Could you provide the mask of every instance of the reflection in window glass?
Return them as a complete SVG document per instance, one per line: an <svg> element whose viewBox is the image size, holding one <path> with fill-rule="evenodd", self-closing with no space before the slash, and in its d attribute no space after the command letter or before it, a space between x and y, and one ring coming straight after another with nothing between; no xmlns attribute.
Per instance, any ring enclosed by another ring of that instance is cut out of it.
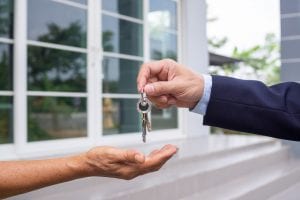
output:
<svg viewBox="0 0 300 200"><path fill-rule="evenodd" d="M102 0L102 6L103 10L104 10L112 12L117 13L128 16L141 19L143 18L143 1L139 0Z"/></svg>
<svg viewBox="0 0 300 200"><path fill-rule="evenodd" d="M28 0L28 38L31 40L35 40L45 42L67 45L85 48L86 46L87 14L85 9L78 8L50 0Z"/></svg>
<svg viewBox="0 0 300 200"><path fill-rule="evenodd" d="M150 39L151 58L157 60L159 60L165 58L170 58L176 60L177 60L177 35L172 33L156 32L152 32Z"/></svg>
<svg viewBox="0 0 300 200"><path fill-rule="evenodd" d="M37 141L57 139L83 137L87 136L87 116L86 99L78 97L44 97L38 96L34 97L28 97L28 141Z"/></svg>
<svg viewBox="0 0 300 200"><path fill-rule="evenodd" d="M12 45L0 43L0 90L12 90L12 74L13 66L12 61L13 59L12 54L13 48L12 50Z"/></svg>
<svg viewBox="0 0 300 200"><path fill-rule="evenodd" d="M148 18L149 24L151 29L155 29L162 30L169 29L176 30L177 28L177 2L173 0L151 0L150 3L150 11L148 14Z"/></svg>
<svg viewBox="0 0 300 200"><path fill-rule="evenodd" d="M11 143L13 142L13 124L12 126L13 120L13 105L12 107L13 102L12 97L8 97L0 96L0 144Z"/></svg>
<svg viewBox="0 0 300 200"><path fill-rule="evenodd" d="M104 98L103 101L103 129L104 135L117 134L127 133L138 132L141 130L140 116L136 109L136 104L138 100L136 99L118 99Z"/></svg>
<svg viewBox="0 0 300 200"><path fill-rule="evenodd" d="M116 18L108 16L103 15L102 20L102 26L103 30L102 37L102 43L104 51L113 52L132 55L139 56L143 56L143 28L142 24L139 24Z"/></svg>
<svg viewBox="0 0 300 200"><path fill-rule="evenodd" d="M142 64L141 62L123 59L121 59L105 57L102 64L103 68L104 77L103 82L103 93L129 93L127 94L137 93L136 84L136 79L139 69L140 65Z"/></svg>
<svg viewBox="0 0 300 200"><path fill-rule="evenodd" d="M86 92L86 54L60 50L38 47L32 46L28 46L28 89L37 91L53 91L76 92Z"/></svg>
<svg viewBox="0 0 300 200"><path fill-rule="evenodd" d="M178 112L176 108L174 107L166 109L161 110L154 107L153 107L151 112L152 128L153 130L172 129L178 128L178 119L177 114Z"/></svg>
<svg viewBox="0 0 300 200"><path fill-rule="evenodd" d="M0 0L0 37L8 38L12 38L13 36L13 0Z"/></svg>

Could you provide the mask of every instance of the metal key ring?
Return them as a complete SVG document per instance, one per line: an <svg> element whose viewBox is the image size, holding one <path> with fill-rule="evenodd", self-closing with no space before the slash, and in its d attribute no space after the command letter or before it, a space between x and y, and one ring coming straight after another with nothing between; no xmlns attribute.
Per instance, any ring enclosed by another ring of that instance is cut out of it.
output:
<svg viewBox="0 0 300 200"><path fill-rule="evenodd" d="M137 103L137 108L138 112L143 113L147 113L151 111L151 103L147 98L145 94L146 93L141 93L141 98Z"/></svg>

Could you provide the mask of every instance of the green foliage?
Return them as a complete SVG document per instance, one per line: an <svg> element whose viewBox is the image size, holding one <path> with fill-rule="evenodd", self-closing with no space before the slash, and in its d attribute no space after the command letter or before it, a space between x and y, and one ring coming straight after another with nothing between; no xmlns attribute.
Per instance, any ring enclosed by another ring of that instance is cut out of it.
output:
<svg viewBox="0 0 300 200"><path fill-rule="evenodd" d="M233 57L240 59L244 62L245 65L250 66L255 70L261 73L264 73L266 78L263 81L267 84L274 84L279 82L280 80L280 66L279 49L279 45L274 34L267 34L265 38L265 42L261 45L256 45L248 49L244 50L238 50L238 48L235 48L232 54Z"/></svg>
<svg viewBox="0 0 300 200"><path fill-rule="evenodd" d="M241 50L235 47L232 53L232 57L236 58L241 60L242 62L238 64L228 64L223 66L216 69L211 70L213 74L225 75L239 77L247 77L257 79L264 82L269 85L271 85L280 82L280 66L279 49L279 45L274 34L267 34L264 43L259 45L254 45L247 49ZM226 45L227 40L221 40L218 44L213 46L214 48L219 47Z"/></svg>
<svg viewBox="0 0 300 200"><path fill-rule="evenodd" d="M29 90L50 91L80 92L86 91L86 55L69 51L58 50L54 49L29 46L28 51L28 70ZM55 43L62 43L72 45L80 44L82 40L82 35L85 35L78 22L74 22L64 29L55 24L49 24L48 27L49 32L39 37L40 41Z"/></svg>
<svg viewBox="0 0 300 200"><path fill-rule="evenodd" d="M28 47L28 70L29 90L48 91L81 92L86 91L86 55L81 53L31 46ZM28 97L28 141L34 141L55 139L43 125L41 121L45 120L46 116L50 116L49 124L52 124L51 130L60 130L59 121L62 115L69 119L72 113L77 112L86 112L86 102L81 102L82 99L63 97ZM48 33L42 35L37 39L40 41L75 46L85 47L86 45L85 31L83 31L79 22L73 22L66 28L62 28L57 25L52 23L48 25Z"/></svg>
<svg viewBox="0 0 300 200"><path fill-rule="evenodd" d="M212 37L214 38L209 38L208 41L209 49L214 50L218 49L224 46L228 42L228 38L226 37L224 37L220 39L216 37Z"/></svg>
<svg viewBox="0 0 300 200"><path fill-rule="evenodd" d="M29 118L28 121L28 141L34 141L49 140L54 138L46 132L46 131L41 128L37 121L31 118Z"/></svg>
<svg viewBox="0 0 300 200"><path fill-rule="evenodd" d="M13 6L13 0L1 0L0 3L0 36L5 35L3 36L7 36L11 35L10 31L12 30L12 26L13 26L12 22Z"/></svg>
<svg viewBox="0 0 300 200"><path fill-rule="evenodd" d="M103 50L105 51L112 52L113 50L113 46L111 42L112 42L112 38L114 34L112 31L104 31L102 34L102 42Z"/></svg>
<svg viewBox="0 0 300 200"><path fill-rule="evenodd" d="M254 45L247 49L241 50L236 47L232 53L232 57L242 60L242 63L238 64L231 64L225 65L221 67L215 68L216 70L213 71L214 74L234 76L238 77L243 76L249 79L249 76L254 77L264 82L269 85L275 84L280 81L280 65L279 48L279 44L274 34L267 34L264 43L259 45ZM236 134L241 134L243 135L248 133L246 133L213 127L212 126L211 132L213 133ZM220 48L226 45L227 40L222 39L217 41L217 45L209 44L213 48Z"/></svg>
<svg viewBox="0 0 300 200"><path fill-rule="evenodd" d="M9 51L10 51L12 47L10 45L4 44L0 44L0 53L3 53L1 54L0 55L0 71L1 69L0 78L0 90L11 90L12 88L12 64L11 59L9 55ZM2 50L4 51L1 51Z"/></svg>

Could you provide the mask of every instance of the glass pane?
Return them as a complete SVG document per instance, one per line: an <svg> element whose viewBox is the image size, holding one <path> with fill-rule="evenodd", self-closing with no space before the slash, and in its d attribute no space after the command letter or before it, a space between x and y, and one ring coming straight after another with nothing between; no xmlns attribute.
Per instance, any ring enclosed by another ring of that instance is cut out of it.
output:
<svg viewBox="0 0 300 200"><path fill-rule="evenodd" d="M120 20L116 18L104 15L103 14L102 21L102 26L103 30L102 37L102 43L104 51L126 54L139 56L143 56L143 28L142 24L135 23L124 20Z"/></svg>
<svg viewBox="0 0 300 200"><path fill-rule="evenodd" d="M36 141L57 139L68 138L83 137L87 136L87 112L86 99L78 97L46 97L38 96L34 97L30 96L32 97L28 97L28 141Z"/></svg>
<svg viewBox="0 0 300 200"><path fill-rule="evenodd" d="M142 63L141 62L123 59L121 59L105 57L103 61L103 71L104 75L103 84L103 93L137 93L136 84L136 78L138 74L139 68L140 67Z"/></svg>
<svg viewBox="0 0 300 200"><path fill-rule="evenodd" d="M117 13L128 16L141 19L143 18L143 1L141 0L102 0L102 6L103 10L109 11L112 12Z"/></svg>
<svg viewBox="0 0 300 200"><path fill-rule="evenodd" d="M168 109L161 110L154 107L152 107L151 115L152 125L153 130L169 129L173 129L178 128L178 116L177 118L178 111L177 109L173 107Z"/></svg>
<svg viewBox="0 0 300 200"><path fill-rule="evenodd" d="M13 0L0 0L0 37L11 38L13 37Z"/></svg>
<svg viewBox="0 0 300 200"><path fill-rule="evenodd" d="M60 50L39 47L29 46L28 49L28 89L37 91L53 91L76 92L86 92L86 54Z"/></svg>
<svg viewBox="0 0 300 200"><path fill-rule="evenodd" d="M152 32L150 38L150 45L151 55L151 59L159 60L163 58L170 58L176 60L177 60L177 35L175 34L163 32Z"/></svg>
<svg viewBox="0 0 300 200"><path fill-rule="evenodd" d="M13 142L13 101L12 97L7 97L1 96L0 99L0 144L11 143Z"/></svg>
<svg viewBox="0 0 300 200"><path fill-rule="evenodd" d="M153 28L161 30L170 29L176 30L177 28L177 2L173 0L151 0L150 3L150 11L148 15L148 19L150 27L150 29L154 29Z"/></svg>
<svg viewBox="0 0 300 200"><path fill-rule="evenodd" d="M12 45L0 43L0 90L12 90L12 80L13 60L12 53L13 49Z"/></svg>
<svg viewBox="0 0 300 200"><path fill-rule="evenodd" d="M141 129L141 125L139 113L137 111L136 107L137 99L118 99L104 98L103 101L103 135L118 134L134 132L139 132Z"/></svg>
<svg viewBox="0 0 300 200"><path fill-rule="evenodd" d="M55 1L47 0L28 0L28 38L31 40L35 40L52 43L67 45L85 48L86 46L87 14L86 10L60 3Z"/></svg>

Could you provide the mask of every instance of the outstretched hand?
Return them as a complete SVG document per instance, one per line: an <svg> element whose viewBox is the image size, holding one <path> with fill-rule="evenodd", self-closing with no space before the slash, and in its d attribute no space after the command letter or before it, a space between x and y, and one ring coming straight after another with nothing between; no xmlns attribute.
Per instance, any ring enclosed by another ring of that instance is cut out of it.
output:
<svg viewBox="0 0 300 200"><path fill-rule="evenodd" d="M166 145L159 150L154 150L147 156L135 150L124 150L112 147L96 147L92 149L85 154L85 160L88 167L89 176L98 176L111 177L129 180L141 175L159 170L177 151L177 147L170 145Z"/></svg>
<svg viewBox="0 0 300 200"><path fill-rule="evenodd" d="M197 103L203 95L203 91L204 83L202 75L198 75L190 70L186 67L170 59L163 59L165 60L156 61L143 64L138 75L137 80L138 91L140 92L144 91L147 95L151 102L155 104L156 107L161 108L167 108L175 104L178 107L193 108Z"/></svg>
<svg viewBox="0 0 300 200"><path fill-rule="evenodd" d="M176 147L172 145L167 145L159 150L155 150L147 156L135 150L124 150L112 147L97 147L93 148L88 152L69 157L57 158L44 160L12 161L1 161L0 164L0 199L27 192L44 187L80 178L92 176L97 176L112 177L129 180L143 174L159 170L177 151Z"/></svg>

